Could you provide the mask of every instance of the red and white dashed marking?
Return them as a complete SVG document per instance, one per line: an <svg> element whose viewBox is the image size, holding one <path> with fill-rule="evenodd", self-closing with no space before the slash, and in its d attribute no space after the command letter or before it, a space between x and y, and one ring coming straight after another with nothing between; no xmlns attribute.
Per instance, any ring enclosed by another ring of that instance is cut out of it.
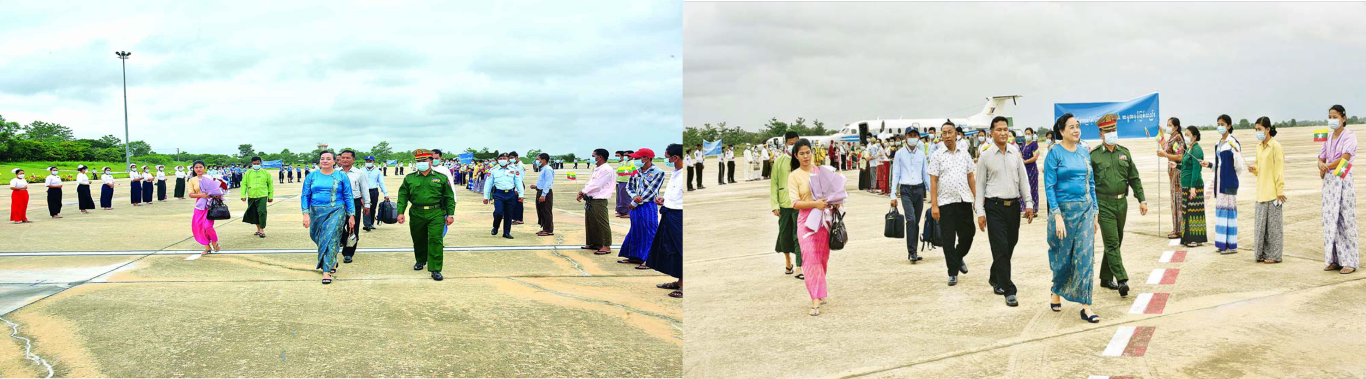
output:
<svg viewBox="0 0 1366 379"><path fill-rule="evenodd" d="M1170 293L1140 293L1137 297L1129 313L1134 314L1161 314L1170 296Z"/></svg>
<svg viewBox="0 0 1366 379"><path fill-rule="evenodd" d="M1149 284L1174 284L1180 269L1170 268L1167 269L1156 269L1152 271L1146 283Z"/></svg>
<svg viewBox="0 0 1366 379"><path fill-rule="evenodd" d="M1169 239L1169 246L1177 246L1181 244L1180 241L1182 240L1178 239Z"/></svg>
<svg viewBox="0 0 1366 379"><path fill-rule="evenodd" d="M1134 377L1130 376L1106 376L1096 375L1092 375L1087 378L1090 379L1131 379Z"/></svg>
<svg viewBox="0 0 1366 379"><path fill-rule="evenodd" d="M1144 355L1148 344L1156 328L1149 326L1123 326L1118 329L1105 349L1102 353L1102 356L1123 356L1140 357Z"/></svg>
<svg viewBox="0 0 1366 379"><path fill-rule="evenodd" d="M1177 263L1184 262L1186 255L1186 251L1164 251L1159 260L1159 262L1166 263Z"/></svg>

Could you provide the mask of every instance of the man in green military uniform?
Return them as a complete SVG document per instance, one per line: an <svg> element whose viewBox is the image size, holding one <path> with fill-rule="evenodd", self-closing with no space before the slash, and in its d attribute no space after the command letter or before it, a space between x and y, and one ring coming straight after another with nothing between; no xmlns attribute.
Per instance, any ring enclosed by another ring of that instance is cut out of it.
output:
<svg viewBox="0 0 1366 379"><path fill-rule="evenodd" d="M415 261L414 270L420 270L426 265L433 279L439 281L444 280L441 273L444 244L443 237L443 228L454 222L453 216L455 205L454 193L447 177L432 170L431 163L433 152L426 149L420 149L413 151L416 161L415 172L406 175L399 189L397 207L399 224L404 223L407 206L411 200L413 206L410 214L414 222L409 225L414 247Z"/></svg>
<svg viewBox="0 0 1366 379"><path fill-rule="evenodd" d="M1119 291L1121 297L1126 297L1129 291L1127 283L1128 277L1122 262L1120 249L1122 242L1127 209L1127 196L1130 186L1140 204L1140 213L1146 216L1147 208L1146 201L1138 172L1128 149L1117 144L1118 138L1116 130L1118 117L1114 114L1106 114L1096 121L1103 140L1102 145L1092 150L1090 156L1096 184L1095 191L1098 201L1099 214L1098 219L1104 245L1104 254L1101 265L1100 278L1102 287Z"/></svg>

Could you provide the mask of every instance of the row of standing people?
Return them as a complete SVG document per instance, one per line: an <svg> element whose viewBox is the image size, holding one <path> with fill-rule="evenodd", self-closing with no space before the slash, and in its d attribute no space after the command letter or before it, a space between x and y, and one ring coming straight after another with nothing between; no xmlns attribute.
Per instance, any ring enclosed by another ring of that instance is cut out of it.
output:
<svg viewBox="0 0 1366 379"><path fill-rule="evenodd" d="M129 176L131 189L130 201L133 206L167 201L167 178L163 166L157 164L155 173L151 172L151 167L143 165L140 173L136 164L129 166ZM16 176L10 181L10 188L12 192L11 221L15 223L31 222L26 215L29 198L28 185L23 169L16 168L10 171ZM44 181L44 186L47 190L47 201L50 217L55 219L62 218L64 184L57 167L48 167L49 174ZM77 166L75 178L78 209L82 214L96 208L89 168L83 164ZM110 168L106 166L101 171L99 182L100 190L99 207L104 210L112 210L114 191L117 183ZM174 198L184 199L186 173L177 165L175 176Z"/></svg>

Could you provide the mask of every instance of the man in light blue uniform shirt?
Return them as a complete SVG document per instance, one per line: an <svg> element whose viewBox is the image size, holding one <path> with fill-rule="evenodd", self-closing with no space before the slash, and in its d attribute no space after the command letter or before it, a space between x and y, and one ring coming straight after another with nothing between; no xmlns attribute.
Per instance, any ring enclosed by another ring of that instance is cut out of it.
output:
<svg viewBox="0 0 1366 379"><path fill-rule="evenodd" d="M534 163L536 167L540 167L537 182L530 187L537 191L536 204L536 208L538 216L538 223L543 229L537 233L537 236L553 236L553 195L552 191L554 179L554 164L550 162L548 153L540 153Z"/></svg>
<svg viewBox="0 0 1366 379"><path fill-rule="evenodd" d="M908 259L913 263L923 259L917 253L919 222L924 209L923 204L929 179L927 155L925 153L926 148L919 145L919 131L912 127L905 130L906 142L895 155L890 174L891 192L891 206L896 207L899 198L902 204L905 221L905 236L908 252Z"/></svg>
<svg viewBox="0 0 1366 379"><path fill-rule="evenodd" d="M509 168L510 163L507 155L500 154L497 158L497 163L490 171L490 178L485 183L483 192L484 204L488 204L492 199L495 206L494 210L493 227L490 235L497 235L501 221L503 229L503 237L509 239L513 238L510 234L514 204L524 200L523 191L523 185L520 174Z"/></svg>
<svg viewBox="0 0 1366 379"><path fill-rule="evenodd" d="M384 176L384 172L376 167L374 156L367 156L365 159L365 175L368 183L368 187L370 203L368 204L370 212L364 215L364 219L365 225L363 229L367 232L376 228L377 224L374 221L377 214L380 194L383 195L384 200L390 200L383 180Z"/></svg>

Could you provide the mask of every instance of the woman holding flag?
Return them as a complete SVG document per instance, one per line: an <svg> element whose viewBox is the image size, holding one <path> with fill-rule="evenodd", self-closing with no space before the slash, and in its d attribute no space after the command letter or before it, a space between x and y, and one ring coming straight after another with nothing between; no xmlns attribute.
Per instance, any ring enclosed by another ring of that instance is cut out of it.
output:
<svg viewBox="0 0 1366 379"><path fill-rule="evenodd" d="M1323 143L1318 158L1318 166L1323 183L1322 197L1323 227L1325 243L1325 271L1338 271L1342 274L1353 273L1359 266L1359 255L1357 237L1357 225L1355 213L1355 191L1350 172L1355 154L1357 143L1354 133L1345 129L1346 120L1345 109L1342 105L1334 105L1329 110L1329 126L1332 130L1331 136Z"/></svg>
<svg viewBox="0 0 1366 379"><path fill-rule="evenodd" d="M1170 130L1170 136L1165 136L1159 131L1159 144L1163 150L1158 150L1157 155L1168 160L1168 176L1171 180L1173 231L1166 236L1170 239L1181 239L1184 224L1181 180L1182 168L1181 164L1186 148L1186 143L1181 130L1180 119L1171 116L1168 120L1167 126Z"/></svg>

